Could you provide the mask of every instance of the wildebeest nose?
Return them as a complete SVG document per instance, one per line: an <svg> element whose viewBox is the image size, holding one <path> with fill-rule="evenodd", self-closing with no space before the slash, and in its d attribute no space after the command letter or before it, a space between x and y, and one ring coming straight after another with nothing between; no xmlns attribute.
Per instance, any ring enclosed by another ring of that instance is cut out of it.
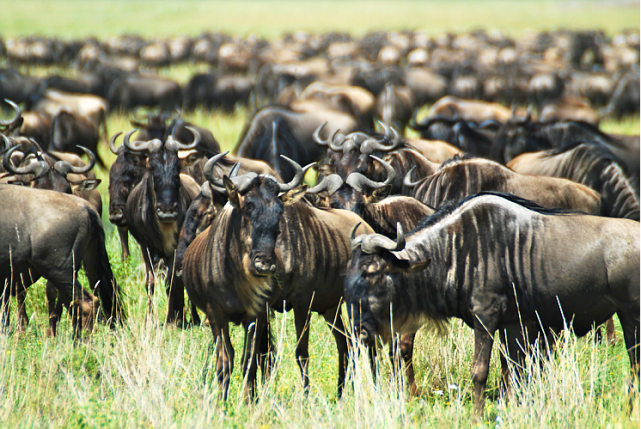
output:
<svg viewBox="0 0 641 429"><path fill-rule="evenodd" d="M276 271L276 266L274 262L269 260L266 258L260 256L256 256L254 260L254 265L256 269L259 273L272 273Z"/></svg>

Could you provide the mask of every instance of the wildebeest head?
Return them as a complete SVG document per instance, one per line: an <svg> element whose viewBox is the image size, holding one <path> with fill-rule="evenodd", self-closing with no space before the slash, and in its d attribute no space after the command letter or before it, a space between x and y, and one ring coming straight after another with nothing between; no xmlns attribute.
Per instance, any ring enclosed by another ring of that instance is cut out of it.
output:
<svg viewBox="0 0 641 429"><path fill-rule="evenodd" d="M391 338L393 322L398 319L398 315L392 314L393 308L398 308L399 288L403 287L403 274L423 270L430 264L431 260L415 263L400 258L392 252L402 251L405 246L405 238L400 222L397 226L397 235L396 242L380 234L365 234L354 238L355 231L358 225L353 228L350 234L352 257L348 263L345 280L345 296L350 322L361 340L368 345L373 345L376 334L380 335L386 343Z"/></svg>
<svg viewBox="0 0 641 429"><path fill-rule="evenodd" d="M90 160L89 164L83 167L72 166L69 162L60 160L51 165L43 156L42 152L37 152L37 142L35 148L31 147L22 153L17 165L13 165L16 159L12 160L12 154L20 152L21 146L15 146L5 153L3 160L3 169L16 176L9 183L24 185L39 189L45 189L63 193L71 194L75 191L91 191L97 187L100 181L95 179L71 180L67 177L69 174L82 175L87 173L94 167L96 159L93 153L85 147L79 147L86 153Z"/></svg>
<svg viewBox="0 0 641 429"><path fill-rule="evenodd" d="M213 189L227 195L230 203L240 214L243 261L248 271L252 274L258 276L268 276L276 273L281 256L276 253L276 241L281 231L280 227L285 207L295 203L305 195L306 185L299 186L309 165L304 169L296 162L283 156L293 167L295 171L294 177L288 184L281 184L274 176L249 173L231 178L224 175L222 181L212 175L214 163L225 154L221 154L210 159L205 168L205 175Z"/></svg>
<svg viewBox="0 0 641 429"><path fill-rule="evenodd" d="M317 195L317 206L349 210L357 214L362 217L364 209L369 205L380 201L389 195L391 191L393 183L396 177L396 173L390 164L377 157L371 155L369 156L378 161L385 169L387 173L387 177L384 182L378 182L371 180L359 173L351 173L344 182L339 175L334 174L323 178L321 182L307 191L307 195Z"/></svg>
<svg viewBox="0 0 641 429"><path fill-rule="evenodd" d="M146 158L146 154L143 152L129 151L128 144L124 144L117 148L115 146L115 141L121 133L120 132L111 137L109 146L111 151L118 156L110 168L109 175L109 220L114 224L121 226L125 226L124 211L128 196L131 190L142 178L145 172ZM126 134L124 139L128 142L132 134L136 132L136 128Z"/></svg>
<svg viewBox="0 0 641 429"><path fill-rule="evenodd" d="M505 163L521 153L543 150L552 148L549 141L536 137L532 131L533 127L537 125L530 122L531 117L529 109L525 119L519 118L514 116L507 121L498 131L491 148L490 157L498 162Z"/></svg>
<svg viewBox="0 0 641 429"><path fill-rule="evenodd" d="M381 122L386 134L382 136L376 133L357 131L352 132L345 135L337 131L329 140L321 140L320 133L325 124L322 124L315 132L313 136L315 142L320 145L327 146L328 148L327 152L329 160L329 170L334 172L346 179L350 174L355 173L365 174L371 177L369 173L373 172L374 165L369 155L374 154L384 154L402 146L402 141L394 128L389 128Z"/></svg>
<svg viewBox="0 0 641 429"><path fill-rule="evenodd" d="M126 138L124 144L131 152L140 153L148 153L145 163L148 187L157 218L162 223L168 223L177 221L180 192L180 161L177 154L179 150L189 150L195 148L200 140L200 134L195 129L189 128L194 135L194 141L187 146L169 136L164 144L157 138L146 142L138 141L132 143Z"/></svg>

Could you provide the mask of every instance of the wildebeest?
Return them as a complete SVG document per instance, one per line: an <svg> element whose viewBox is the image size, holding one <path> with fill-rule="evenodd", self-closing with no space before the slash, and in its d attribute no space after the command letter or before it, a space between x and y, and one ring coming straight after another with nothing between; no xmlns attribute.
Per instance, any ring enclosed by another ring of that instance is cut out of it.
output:
<svg viewBox="0 0 641 429"><path fill-rule="evenodd" d="M51 135L49 147L53 150L61 152L70 152L79 154L83 153L76 147L81 146L88 147L96 156L99 165L106 170L106 166L104 162L97 153L97 148L100 137L98 128L89 120L70 111L62 110L51 120Z"/></svg>
<svg viewBox="0 0 641 429"><path fill-rule="evenodd" d="M186 251L183 263L183 276L190 299L207 314L216 342L217 364L216 371L223 399L227 397L232 370L234 353L229 334L228 322L243 323L246 335L243 369L247 377L246 398L252 397L255 389L256 368L266 363L262 354L267 353L268 344L263 341L268 306L279 311L294 309L297 338L296 356L306 390L309 382L307 372L309 331L307 327L309 311L314 311L323 315L330 327L337 343L339 368L338 387L340 396L343 387L347 354L347 344L339 312L342 293L343 269L349 255L347 236L348 230L363 219L350 212L338 210L320 210L301 200L307 185L300 186L305 170L290 160L296 171L294 178L289 183L281 184L274 177L250 173L232 178L224 176L222 180L210 175L208 179L212 188L227 195L229 200L216 217L212 225L195 239ZM360 231L373 231L369 227L362 225Z"/></svg>
<svg viewBox="0 0 641 429"><path fill-rule="evenodd" d="M233 152L237 155L243 157L263 160L269 163L276 172L285 180L291 179L291 170L287 164L281 162L280 155L284 155L304 165L320 160L324 154L324 148L314 143L313 136L315 130L325 122L329 122L328 129L330 135L340 129L344 132L348 132L356 128L357 124L353 116L342 112L326 110L300 112L277 106L267 106L256 112L243 132Z"/></svg>
<svg viewBox="0 0 641 429"><path fill-rule="evenodd" d="M408 230L414 229L422 219L434 212L433 208L411 197L403 196L389 196L396 174L393 168L379 158L372 157L384 166L387 172L387 179L383 182L375 182L358 173L351 173L345 182L336 174L324 177L320 183L307 190L306 197L315 200L314 204L319 207L335 208L349 210L357 214L377 233L390 237L394 237L396 232L396 224L400 222L403 227ZM413 359L414 333L402 337L400 343L400 352L406 367L409 388L412 395L419 396L419 390L415 382ZM394 354L391 348L390 355Z"/></svg>
<svg viewBox="0 0 641 429"><path fill-rule="evenodd" d="M576 121L556 121L547 123L531 122L527 116L525 119L513 118L504 124L497 133L492 145L490 157L498 162L506 163L516 156L522 153L563 147L581 141L591 141L596 142L611 151L626 165L630 175L637 184L639 180L639 145L637 140L635 145L621 138L617 139L602 132L597 128L587 123Z"/></svg>
<svg viewBox="0 0 641 429"><path fill-rule="evenodd" d="M492 103L476 100L461 99L453 96L446 96L437 101L430 109L428 113L428 117L435 116L448 116L478 123L491 119L503 123L507 121L512 115L510 109L498 103Z"/></svg>
<svg viewBox="0 0 641 429"><path fill-rule="evenodd" d="M405 134L405 129L411 118L416 102L411 90L405 86L397 86L389 83L385 85L385 89L378 94L376 101L376 117L388 127L393 127L403 135Z"/></svg>
<svg viewBox="0 0 641 429"><path fill-rule="evenodd" d="M127 111L131 110L138 106L146 106L153 107L158 106L165 111L172 111L182 105L182 92L179 84L169 79L151 75L137 74L124 74L112 83L107 94L107 98L112 109L121 109Z"/></svg>
<svg viewBox="0 0 641 429"><path fill-rule="evenodd" d="M437 208L449 201L459 201L469 196L486 191L506 192L534 202L546 208L580 211L590 214L601 214L601 198L599 194L587 186L566 179L520 174L494 161L480 158L462 158L455 157L441 165L436 173L413 183L405 179L405 186L413 189L411 196L424 203Z"/></svg>
<svg viewBox="0 0 641 429"><path fill-rule="evenodd" d="M639 295L639 223L625 219L614 219L546 209L509 194L477 194L458 203L446 204L425 220L406 237L400 227L395 241L380 235L362 235L352 240L352 257L348 264L345 282L345 300L353 325L363 341L372 345L376 333L388 341L394 332L412 333L429 321L441 322L455 316L474 329L475 345L472 373L474 385L474 408L477 415L483 415L484 398L494 334L498 330L508 356L501 355L503 374L508 376L508 360L521 363L524 339L536 339L538 333L558 332L568 325L580 337L616 313L620 319L634 377L638 378L640 320Z"/></svg>
<svg viewBox="0 0 641 429"><path fill-rule="evenodd" d="M75 333L79 334L83 326L91 330L97 309L97 299L83 289L77 279L77 273L83 263L92 290L98 289L102 309L112 325L124 317L119 289L111 269L106 251L104 234L99 216L90 204L77 197L49 191L4 184L0 184L0 195L2 199L0 230L3 244L0 254L0 271L4 286L0 301L5 328L8 324L8 302L10 295L21 292L42 276L56 288L59 294L58 302L69 306ZM55 336L59 313L54 313L50 301L49 331Z"/></svg>
<svg viewBox="0 0 641 429"><path fill-rule="evenodd" d="M618 159L606 148L596 143L579 141L558 149L523 154L512 159L507 165L517 172L524 174L531 174L566 178L594 189L601 195L602 205L601 215L611 217L627 218L639 221L640 217L640 212L638 192L628 178Z"/></svg>
<svg viewBox="0 0 641 429"><path fill-rule="evenodd" d="M178 149L192 149L198 145L200 137L197 131L193 127L194 141L188 145L184 145L169 137L164 144L159 140L129 142L127 138L124 143L131 152L146 153L145 171L142 177L129 194L124 211L126 226L140 245L146 269L146 284L148 295L148 316L153 311L152 297L155 287L154 261L156 257L163 259L168 268L167 279L168 307L167 322L183 322L184 301L182 280L174 275L174 254L183 219L191 201L199 194L200 188L191 177L180 173L180 162L177 155ZM199 323L197 312L193 308L191 320L195 323Z"/></svg>

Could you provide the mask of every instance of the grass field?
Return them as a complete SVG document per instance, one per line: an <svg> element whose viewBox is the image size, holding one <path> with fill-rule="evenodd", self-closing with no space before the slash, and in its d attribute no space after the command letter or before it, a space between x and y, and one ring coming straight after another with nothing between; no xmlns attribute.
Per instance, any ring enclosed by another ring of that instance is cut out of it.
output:
<svg viewBox="0 0 641 429"><path fill-rule="evenodd" d="M277 0L273 1L259 0L224 1L190 0L178 2L169 0L89 0L50 1L46 0L22 0L3 3L0 19L0 35L7 37L30 34L53 35L65 38L82 37L91 35L102 38L125 33L132 33L147 36L162 36L179 34L196 35L206 31L223 31L233 35L244 36L252 33L271 38L289 31L304 30L316 32L332 30L348 32L360 35L368 31L380 29L420 29L431 33L468 31L479 28L500 29L514 36L520 36L527 30L546 30L558 28L587 29L602 29L610 34L626 28L639 28L639 4L631 1L556 0L493 0L485 1L463 0L441 1L401 0L397 1L335 0Z"/></svg>
<svg viewBox="0 0 641 429"><path fill-rule="evenodd" d="M514 396L506 400L499 395L500 371L498 347L493 352L485 419L475 423L472 419L472 383L470 375L473 346L472 330L453 319L444 335L422 329L417 336L415 358L418 385L424 393L418 398L411 398L398 380L392 380L386 352L382 352L377 382L373 380L367 363L358 357L342 399L336 399L337 358L333 339L322 318L312 315L310 349L311 392L305 397L294 355L296 340L292 314L276 314L271 322L277 350L277 368L270 381L260 386L259 401L247 406L242 399L242 380L239 368L243 332L237 327L232 330L237 359L228 402L218 402L210 329L201 325L183 330L163 325L167 302L162 286L156 289L154 322L145 326L146 293L144 289L144 269L138 245L130 238L131 258L121 263L118 236L104 215L108 251L114 272L123 290L129 317L124 327L112 331L99 324L92 336L78 343L72 342L69 318L64 314L58 338L46 338L47 314L42 280L29 289L27 305L31 320L26 334L0 335L0 426L21 428L96 427L174 428L209 427L234 428L307 427L330 428L466 428L470 427L529 428L534 427L639 428L639 395L628 396L629 363L617 320L618 342L612 346L596 341L592 332L580 340L568 333L561 336L556 353L541 365L528 365ZM424 29L429 32L462 31L480 27L501 29L518 37L527 29L599 28L611 33L626 28L639 28L639 5L597 1L438 1L249 1L228 2L216 1L68 1L24 0L3 3L0 18L0 35L6 37L36 33L70 38L94 35L102 38L127 32L145 35L198 34L205 30L222 30L238 36L254 33L270 38L295 29L348 31L358 35L374 29ZM212 130L224 150L232 149L251 112L240 108L232 114L197 112L184 118ZM604 121L602 130L615 133L639 134L639 116L621 121ZM160 71L183 83L197 70L188 64ZM111 134L131 129L127 116L111 115L108 125ZM104 206L106 213L108 174L98 171ZM115 158L103 143L99 150L109 165ZM31 73L46 74L48 69L31 68ZM11 323L16 326L14 302Z"/></svg>

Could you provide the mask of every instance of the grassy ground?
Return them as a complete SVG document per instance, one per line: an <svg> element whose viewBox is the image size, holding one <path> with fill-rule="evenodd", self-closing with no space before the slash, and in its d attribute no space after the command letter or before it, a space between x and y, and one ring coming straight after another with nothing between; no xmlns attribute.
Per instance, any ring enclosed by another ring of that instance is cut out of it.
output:
<svg viewBox="0 0 641 429"><path fill-rule="evenodd" d="M239 327L231 330L237 353L229 402L218 403L210 329L202 326L181 330L163 325L167 302L161 287L154 299L156 312L152 325L144 325L145 310L144 269L138 246L131 240L132 256L126 263L121 262L119 241L113 227L106 221L108 251L114 272L126 296L129 319L125 327L112 331L100 325L91 337L74 345L68 316L63 316L59 338L45 337L47 318L42 281L30 289L27 304L31 320L26 334L0 336L0 421L7 427L327 427L353 428L388 427L468 427L472 425L472 385L470 374L473 345L472 331L454 319L443 336L424 330L418 334L415 354L418 384L424 393L418 398L410 398L398 380L392 380L388 361L382 352L381 373L374 383L366 362L358 358L343 399L336 400L336 355L334 341L321 317L311 317L310 370L312 386L308 397L304 396L294 355L296 340L292 314L278 315L271 321L278 352L276 372L268 383L261 385L258 403L247 406L243 401L239 359L243 336ZM516 389L515 396L507 401L499 395L500 370L498 349L493 355L485 417L479 427L639 427L639 395L630 399L627 393L629 363L617 321L619 343L611 347L595 341L593 333L580 340L569 334L561 337L559 349L551 359L525 369L524 385ZM249 114L241 109L231 115L200 112L186 118L213 130L225 150L232 148ZM621 122L607 122L604 127L611 132L639 131L639 118ZM111 133L131 128L126 117L115 115L108 120ZM110 163L114 158L103 144L100 151ZM106 195L107 175L99 173L104 182L99 187Z"/></svg>
<svg viewBox="0 0 641 429"><path fill-rule="evenodd" d="M557 28L588 28L601 29L611 33L627 28L639 28L639 4L634 2L579 0L570 1L534 0L509 1L505 0L474 1L470 0L436 1L402 0L398 1L366 0L337 1L333 0L307 1L279 0L274 1L246 0L232 2L196 0L178 2L167 0L94 0L90 1L72 0L62 1L34 0L3 2L0 18L0 34L5 37L30 34L56 35L65 38L82 37L92 35L103 38L128 32L147 36L181 34L195 35L207 30L222 31L241 36L252 33L271 38L287 32L301 29L316 32L334 30L359 34L378 29L420 29L431 33L468 31L476 28L499 29L516 36L522 35L527 29L546 30Z"/></svg>

